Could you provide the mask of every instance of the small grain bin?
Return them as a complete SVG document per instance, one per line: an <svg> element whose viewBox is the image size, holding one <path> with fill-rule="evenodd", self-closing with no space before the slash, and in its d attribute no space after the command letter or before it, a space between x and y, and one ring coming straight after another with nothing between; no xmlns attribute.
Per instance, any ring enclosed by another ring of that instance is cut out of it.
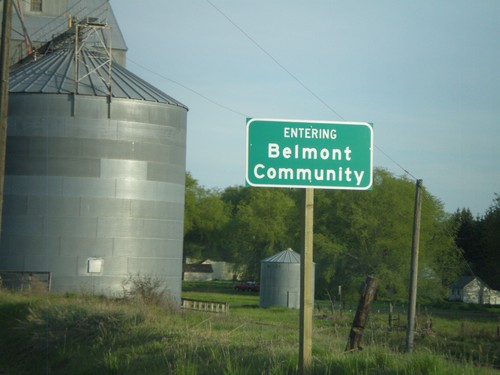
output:
<svg viewBox="0 0 500 375"><path fill-rule="evenodd" d="M283 306L291 308L300 308L300 255L289 248L278 253L261 261L260 298L260 307Z"/></svg>

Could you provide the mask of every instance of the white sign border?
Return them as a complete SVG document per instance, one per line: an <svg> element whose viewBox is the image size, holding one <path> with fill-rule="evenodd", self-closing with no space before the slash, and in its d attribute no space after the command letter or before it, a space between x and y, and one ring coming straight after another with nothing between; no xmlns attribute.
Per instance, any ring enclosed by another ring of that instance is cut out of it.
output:
<svg viewBox="0 0 500 375"><path fill-rule="evenodd" d="M309 188L335 190L371 190L373 183L373 124L366 122L333 121L309 120L287 119L259 118L248 118L246 124L246 139L245 170L245 182L247 186L256 187L288 188ZM349 125L364 126L368 127L370 134L370 180L368 186L358 187L321 186L299 185L285 185L281 184L277 185L273 184L257 184L249 182L249 147L250 149L249 140L249 127L253 121L282 122L310 124L321 124L344 125Z"/></svg>

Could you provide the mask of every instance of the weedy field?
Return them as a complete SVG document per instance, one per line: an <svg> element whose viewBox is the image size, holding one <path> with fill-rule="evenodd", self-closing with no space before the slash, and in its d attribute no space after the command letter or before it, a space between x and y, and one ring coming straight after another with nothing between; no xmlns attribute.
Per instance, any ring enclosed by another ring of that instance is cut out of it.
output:
<svg viewBox="0 0 500 375"><path fill-rule="evenodd" d="M207 283L185 283L182 297L207 301L228 302L230 307L228 315L179 309L155 298L123 298L114 300L88 295L29 295L0 291L0 374L208 374L296 374L298 365L298 337L299 311L282 308L259 308L258 294L234 292L231 283L211 282ZM313 347L313 374L499 374L500 362L500 309L446 304L439 306L421 307L414 353L405 354L405 313L397 304L392 325L388 324L387 303L378 302L373 307L363 338L364 347L362 351L344 353L356 305L341 311L326 301L318 301L314 314Z"/></svg>

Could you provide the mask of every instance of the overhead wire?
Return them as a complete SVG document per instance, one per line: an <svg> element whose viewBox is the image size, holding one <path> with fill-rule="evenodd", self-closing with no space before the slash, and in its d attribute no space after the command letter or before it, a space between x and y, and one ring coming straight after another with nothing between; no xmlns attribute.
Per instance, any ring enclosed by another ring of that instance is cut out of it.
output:
<svg viewBox="0 0 500 375"><path fill-rule="evenodd" d="M379 151L386 157L395 164L408 175L412 177L413 179L418 180L418 178L416 177L405 168L399 163L384 151L379 147L376 145L373 146Z"/></svg>
<svg viewBox="0 0 500 375"><path fill-rule="evenodd" d="M205 1L212 7L239 31L278 66L302 87L321 103L328 109L342 120L345 121L344 117L324 100L311 89L301 80L281 63L270 53L263 47L242 28L210 0ZM164 76L128 58L127 60L152 74L154 74L191 92L199 96L209 102L221 108L236 114L248 118L250 116L216 101L197 91L179 82ZM393 158L386 153L386 152L376 145L373 146L408 175L417 180L417 178ZM79 0L72 8L81 3L82 0ZM35 34L41 30L40 28Z"/></svg>
<svg viewBox="0 0 500 375"><path fill-rule="evenodd" d="M205 1L210 5L229 22L266 55L301 86L319 101L333 113L338 116L341 120L345 121L345 118L307 86L282 64L278 60L237 24L219 8L213 4L210 0ZM207 96L177 81L156 72L127 57L127 60L144 70L178 86L190 92L219 107L235 114L243 116L246 118L252 117L251 116L214 100ZM376 145L373 146L407 175L416 180L417 178L410 171L384 151L383 149Z"/></svg>
<svg viewBox="0 0 500 375"><path fill-rule="evenodd" d="M292 78L301 86L320 102L333 113L341 119L345 121L344 117L337 111L327 103L312 90L307 86L295 75L282 64L270 53L263 47L243 29L237 24L225 13L219 8L213 4L211 0L205 0L211 6L239 31L259 49ZM375 148L379 151L408 175L417 181L417 178L399 163L385 152L379 147L375 145Z"/></svg>
<svg viewBox="0 0 500 375"><path fill-rule="evenodd" d="M294 74L281 63L235 22L225 13L210 0L205 1L212 7L241 33L260 50L304 89L333 113L341 119L345 121L345 118L337 111L319 96ZM127 60L144 70L176 85L202 98L208 102L230 112L247 118L250 117L249 115L216 101L205 95L177 81L156 72L148 68L129 58ZM408 175L417 181L417 179L411 172L389 155L382 149L378 145L373 145L376 149ZM474 272L470 266L462 253L461 256L463 258L471 273L475 276ZM68 9L73 9L83 1L79 0ZM47 28L48 25L47 25L35 31L36 34ZM60 18L59 16L57 18L49 22L49 24ZM13 31L22 35L18 31L13 29Z"/></svg>
<svg viewBox="0 0 500 375"><path fill-rule="evenodd" d="M265 54L284 71L291 77L300 85L307 91L341 119L344 120L344 118L327 103L307 86L296 76L291 72L272 55L265 49L261 45L239 26L229 17L216 6L209 0L206 0L211 6L225 18L259 49Z"/></svg>
<svg viewBox="0 0 500 375"><path fill-rule="evenodd" d="M131 62L137 66L163 79L181 87L193 93L211 103L221 108L239 115L243 116L247 118L250 116L239 111L233 109L212 99L201 93L179 82L167 77L160 74L142 65L127 57L127 61Z"/></svg>

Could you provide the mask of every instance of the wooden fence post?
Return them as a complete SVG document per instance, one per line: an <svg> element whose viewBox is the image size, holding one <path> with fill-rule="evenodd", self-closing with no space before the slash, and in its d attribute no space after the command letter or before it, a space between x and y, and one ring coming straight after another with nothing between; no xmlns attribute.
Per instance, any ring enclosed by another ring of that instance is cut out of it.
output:
<svg viewBox="0 0 500 375"><path fill-rule="evenodd" d="M389 303L389 311L388 324L390 329L392 328L393 314L393 307L392 303Z"/></svg>
<svg viewBox="0 0 500 375"><path fill-rule="evenodd" d="M361 343L363 333L365 325L367 321L371 305L375 297L377 286L377 282L376 278L372 276L368 276L365 283L366 285L362 294L360 300L354 320L352 326L349 337L349 341L346 348L346 351L355 350L362 350Z"/></svg>

